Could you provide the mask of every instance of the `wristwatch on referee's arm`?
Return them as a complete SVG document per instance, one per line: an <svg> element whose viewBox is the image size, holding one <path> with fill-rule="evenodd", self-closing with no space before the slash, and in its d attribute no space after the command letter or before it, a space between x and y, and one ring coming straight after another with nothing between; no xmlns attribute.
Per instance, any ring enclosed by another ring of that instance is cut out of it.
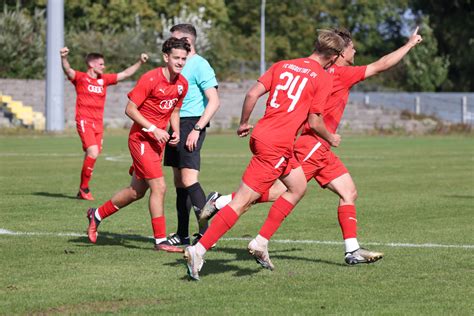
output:
<svg viewBox="0 0 474 316"><path fill-rule="evenodd" d="M193 128L193 130L201 132L202 130L202 129L197 123Z"/></svg>

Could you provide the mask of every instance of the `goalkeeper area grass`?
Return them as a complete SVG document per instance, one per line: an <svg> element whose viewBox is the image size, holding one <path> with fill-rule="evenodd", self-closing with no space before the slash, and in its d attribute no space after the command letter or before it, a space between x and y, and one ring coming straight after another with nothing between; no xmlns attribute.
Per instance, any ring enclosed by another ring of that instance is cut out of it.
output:
<svg viewBox="0 0 474 316"><path fill-rule="evenodd" d="M273 272L260 268L246 251L247 244L258 232L266 217L270 203L253 206L206 256L200 282L188 281L183 255L154 251L147 197L125 208L102 222L96 246L89 243L85 232L87 227L86 209L100 205L131 181L127 171L131 161L128 153L126 132L106 132L103 152L96 164L90 187L96 201L76 200L83 155L79 138L75 135L49 136L0 136L0 314L159 314L244 314L248 315L329 314L471 314L474 309L473 263L474 245L473 225L474 197L474 140L465 136L346 136L336 152L349 169L358 189L358 239L362 247L384 252L386 257L374 264L349 266L344 263L344 248L337 218L338 197L334 193L321 189L314 181L309 184L307 194L271 240L269 250L275 268ZM234 191L249 160L248 140L233 135L208 135L202 153L201 183L206 193L216 190L223 193ZM164 167L168 189L165 202L168 234L176 231L175 193L171 169ZM190 234L197 232L196 218L191 213Z"/></svg>

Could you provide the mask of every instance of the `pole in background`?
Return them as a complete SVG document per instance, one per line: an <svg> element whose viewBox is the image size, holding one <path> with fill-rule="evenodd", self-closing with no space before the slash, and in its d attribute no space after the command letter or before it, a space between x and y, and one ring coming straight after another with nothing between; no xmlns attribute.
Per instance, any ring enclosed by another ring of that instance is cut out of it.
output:
<svg viewBox="0 0 474 316"><path fill-rule="evenodd" d="M265 8L266 2L265 0L261 0L261 36L260 41L261 39L260 56L260 75L264 74L266 70L265 59Z"/></svg>
<svg viewBox="0 0 474 316"><path fill-rule="evenodd" d="M60 131L64 130L64 78L59 51L64 45L64 4L63 0L48 0L47 7L47 36L46 41L47 47L46 51L47 57L46 86L46 127L47 131Z"/></svg>
<svg viewBox="0 0 474 316"><path fill-rule="evenodd" d="M468 124L468 121L473 118L471 118L472 112L471 114L468 110L467 103L467 96L463 96L461 99L461 123L464 124Z"/></svg>
<svg viewBox="0 0 474 316"><path fill-rule="evenodd" d="M420 98L421 97L417 96L415 98L414 110L415 114L420 115L421 111L421 107Z"/></svg>

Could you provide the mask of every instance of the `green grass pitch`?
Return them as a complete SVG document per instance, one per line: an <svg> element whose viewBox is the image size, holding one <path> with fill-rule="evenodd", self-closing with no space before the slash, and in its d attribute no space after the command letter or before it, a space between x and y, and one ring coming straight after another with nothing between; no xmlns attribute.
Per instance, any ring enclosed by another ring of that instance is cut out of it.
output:
<svg viewBox="0 0 474 316"><path fill-rule="evenodd" d="M261 269L246 252L247 241L257 233L267 214L269 204L257 205L244 215L207 256L200 282L189 282L181 255L152 251L152 234L146 199L136 202L102 222L97 245L89 244L85 235L87 223L85 214L88 207L97 206L129 182L128 167L130 163L126 132L106 133L104 152L97 162L91 186L96 202L75 200L82 157L77 135L51 136L0 136L0 314L150 314L216 315L413 314L472 315L474 308L474 225L474 140L465 136L427 136L423 137L355 136L345 137L337 153L349 169L358 187L359 242L362 246L386 253L384 259L371 265L347 266L343 260L344 249L336 213L338 198L312 182L305 197L283 224L270 243L270 256L277 269L273 272ZM242 173L249 159L248 140L231 135L208 135L203 152L201 182L206 192L217 190L227 193L237 188ZM166 200L167 229L170 234L176 229L175 196L170 169L166 168L167 193ZM196 222L192 214L190 233L196 232Z"/></svg>

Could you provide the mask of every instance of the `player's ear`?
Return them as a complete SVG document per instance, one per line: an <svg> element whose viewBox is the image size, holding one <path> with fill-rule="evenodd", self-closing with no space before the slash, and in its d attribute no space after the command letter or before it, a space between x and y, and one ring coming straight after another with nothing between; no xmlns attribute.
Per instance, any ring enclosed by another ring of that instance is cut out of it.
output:
<svg viewBox="0 0 474 316"><path fill-rule="evenodd" d="M165 53L163 53L163 61L166 63L168 63L169 59L169 55Z"/></svg>

